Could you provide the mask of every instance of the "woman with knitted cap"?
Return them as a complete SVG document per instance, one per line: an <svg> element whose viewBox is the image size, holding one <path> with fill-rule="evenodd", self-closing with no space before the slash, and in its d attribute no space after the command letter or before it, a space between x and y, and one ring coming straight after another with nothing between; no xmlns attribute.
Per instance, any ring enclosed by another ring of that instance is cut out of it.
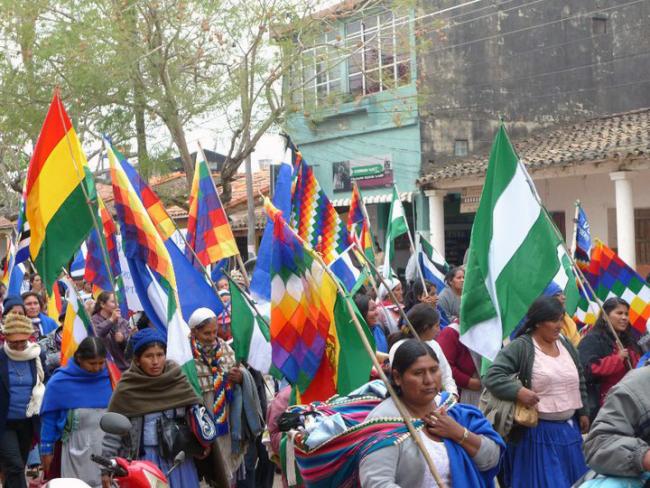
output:
<svg viewBox="0 0 650 488"><path fill-rule="evenodd" d="M236 366L234 350L223 339L218 336L218 320L216 314L210 309L203 307L194 311L190 317L188 324L191 330L190 338L197 372L204 403L213 414L217 430L217 443L218 447L208 459L198 462L199 473L209 482L221 480L233 480L235 474L243 459L243 453L239 455L233 455L229 425L230 405L233 394L233 385L242 383L244 371Z"/></svg>
<svg viewBox="0 0 650 488"><path fill-rule="evenodd" d="M173 456L169 458L163 455L164 445L158 434L160 428L170 419L176 419L179 423L185 420L188 408L202 403L179 366L175 363L166 359L166 338L159 332L151 327L136 332L131 338L134 357L130 367L122 376L114 391L108 407L108 412L116 412L126 416L131 421L132 427L130 435L125 438L110 434L105 434L103 442L103 455L107 457L120 456L147 460L156 464L163 472L167 472L173 464ZM199 483L196 467L191 454L187 454L186 460L169 475L169 483L172 488L199 487ZM109 488L111 484L109 475L103 475L102 480L103 486Z"/></svg>
<svg viewBox="0 0 650 488"><path fill-rule="evenodd" d="M11 313L4 318L2 330L6 340L0 352L0 466L5 476L5 486L21 488L26 487L25 474L25 466L32 441L38 434L40 426L38 417L45 389L45 374L43 369L40 346L29 340L34 332L31 320L23 315Z"/></svg>

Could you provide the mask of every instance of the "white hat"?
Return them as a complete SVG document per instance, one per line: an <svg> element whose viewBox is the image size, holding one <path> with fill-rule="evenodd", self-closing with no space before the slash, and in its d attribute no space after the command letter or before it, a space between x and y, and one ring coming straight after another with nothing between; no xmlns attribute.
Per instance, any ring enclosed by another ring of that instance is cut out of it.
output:
<svg viewBox="0 0 650 488"><path fill-rule="evenodd" d="M393 361L397 350L407 339L401 339L393 344L390 349L388 354L389 356L389 362L392 368L392 365Z"/></svg>
<svg viewBox="0 0 650 488"><path fill-rule="evenodd" d="M392 278L384 278L384 280L389 287L391 291L395 289L401 283L398 279L390 277ZM389 293L383 283L382 283L379 288L378 292L378 296L380 300L385 300Z"/></svg>
<svg viewBox="0 0 650 488"><path fill-rule="evenodd" d="M192 329L200 325L206 321L210 319L216 319L217 317L215 313L210 309L206 307L202 307L195 310L191 315L188 322L188 326Z"/></svg>

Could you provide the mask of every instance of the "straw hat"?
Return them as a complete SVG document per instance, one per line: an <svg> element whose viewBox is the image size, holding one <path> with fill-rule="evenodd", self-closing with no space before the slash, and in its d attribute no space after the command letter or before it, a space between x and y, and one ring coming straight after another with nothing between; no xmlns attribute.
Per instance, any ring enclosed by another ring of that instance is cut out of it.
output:
<svg viewBox="0 0 650 488"><path fill-rule="evenodd" d="M4 318L2 330L3 333L8 340L27 340L33 335L34 331L31 320L26 316L14 313L10 313Z"/></svg>

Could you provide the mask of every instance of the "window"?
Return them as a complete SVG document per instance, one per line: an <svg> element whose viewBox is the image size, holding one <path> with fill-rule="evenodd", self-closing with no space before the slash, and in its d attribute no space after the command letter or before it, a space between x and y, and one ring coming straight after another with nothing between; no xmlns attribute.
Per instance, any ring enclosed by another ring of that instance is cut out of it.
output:
<svg viewBox="0 0 650 488"><path fill-rule="evenodd" d="M468 144L468 140L464 139L456 139L454 145L454 156L459 157L464 157L468 156L469 151Z"/></svg>
<svg viewBox="0 0 650 488"><path fill-rule="evenodd" d="M597 15L592 18L592 33L595 35L601 35L607 33L607 17L603 15Z"/></svg>
<svg viewBox="0 0 650 488"><path fill-rule="evenodd" d="M353 21L346 25L346 48L348 56L348 90L353 96L364 95L387 90L410 83L411 75L410 22L406 16L396 18L392 12L385 12Z"/></svg>
<svg viewBox="0 0 650 488"><path fill-rule="evenodd" d="M315 41L313 46L303 51L301 60L296 67L291 67L290 74L289 87L292 102L298 105L303 103L307 106L323 103L330 95L341 92L341 84L340 63L336 62L337 52L337 45L336 32L330 31Z"/></svg>

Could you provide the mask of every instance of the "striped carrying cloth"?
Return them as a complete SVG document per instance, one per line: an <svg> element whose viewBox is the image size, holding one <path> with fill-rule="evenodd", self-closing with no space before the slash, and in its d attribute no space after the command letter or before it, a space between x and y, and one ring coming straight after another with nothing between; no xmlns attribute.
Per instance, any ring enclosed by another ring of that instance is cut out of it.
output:
<svg viewBox="0 0 650 488"><path fill-rule="evenodd" d="M316 402L309 405L294 406L287 410L292 413L308 414L314 418L315 426L307 426L308 435L298 433L293 440L293 452L300 476L305 485L311 488L347 488L359 486L358 467L361 460L367 455L377 450L403 441L410 435L402 418L374 418L366 421L368 414L385 399L386 388L380 380L375 380L361 387L345 397L336 396L324 403ZM345 429L336 433L333 429L325 427L327 420L337 415L341 417L335 423L340 426L344 423ZM449 395L443 403L448 409L455 403L454 397ZM424 424L421 420L414 420L415 429L420 430ZM282 452L283 464L291 458L291 453ZM282 442L286 449L291 449L292 443ZM318 435L318 443L309 442ZM330 436L325 433L331 431Z"/></svg>

